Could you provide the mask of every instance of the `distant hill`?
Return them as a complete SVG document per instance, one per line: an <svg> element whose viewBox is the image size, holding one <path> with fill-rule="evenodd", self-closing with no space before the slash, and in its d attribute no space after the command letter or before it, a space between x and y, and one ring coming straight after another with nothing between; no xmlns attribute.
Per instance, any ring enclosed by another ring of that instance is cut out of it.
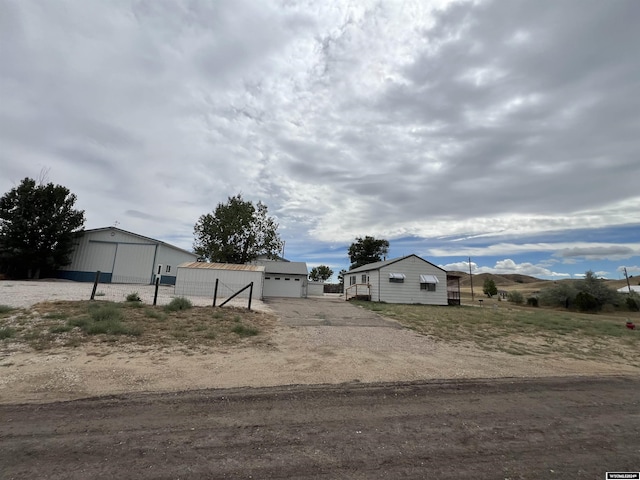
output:
<svg viewBox="0 0 640 480"><path fill-rule="evenodd" d="M509 274L499 275L487 273L484 273L473 275L474 286L483 286L485 279L492 279L498 287L503 286L508 286L518 284L523 284L543 282L546 281L534 277L518 274ZM470 277L468 273L460 272L449 272L452 274L460 276L460 282L461 286L469 286L471 283Z"/></svg>

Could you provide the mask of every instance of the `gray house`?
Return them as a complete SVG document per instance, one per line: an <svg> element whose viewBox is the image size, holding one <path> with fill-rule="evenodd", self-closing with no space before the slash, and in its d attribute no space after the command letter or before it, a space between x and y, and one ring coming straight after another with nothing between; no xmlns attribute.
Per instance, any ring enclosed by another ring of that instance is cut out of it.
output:
<svg viewBox="0 0 640 480"><path fill-rule="evenodd" d="M345 289L345 296L347 300L356 296L365 296L376 302L438 305L459 304L459 284L456 292L457 276L448 275L446 271L416 255L412 254L407 256L373 263L350 270L344 275Z"/></svg>
<svg viewBox="0 0 640 480"><path fill-rule="evenodd" d="M161 265L161 284L175 284L177 266L183 263L197 261L197 255L164 242L113 227L107 227L82 231L76 239L71 263L57 271L58 278L88 282L94 280L97 271L101 272L100 282L113 283L148 284L154 281L158 266Z"/></svg>

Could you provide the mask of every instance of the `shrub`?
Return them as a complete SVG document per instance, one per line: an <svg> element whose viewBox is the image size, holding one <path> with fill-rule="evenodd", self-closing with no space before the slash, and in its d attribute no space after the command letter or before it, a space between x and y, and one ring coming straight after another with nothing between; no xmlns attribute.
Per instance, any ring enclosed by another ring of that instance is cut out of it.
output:
<svg viewBox="0 0 640 480"><path fill-rule="evenodd" d="M640 311L640 305L638 301L634 298L632 296L628 296L626 299L626 304L629 311L636 312Z"/></svg>
<svg viewBox="0 0 640 480"><path fill-rule="evenodd" d="M122 313L120 309L114 304L107 304L105 305L101 305L91 308L90 309L90 316L93 320L97 322L108 321L119 321L122 317Z"/></svg>
<svg viewBox="0 0 640 480"><path fill-rule="evenodd" d="M259 334L257 333L259 333L257 329L252 327L247 327L243 325L237 325L232 328L232 332L237 334L242 337L254 336Z"/></svg>
<svg viewBox="0 0 640 480"><path fill-rule="evenodd" d="M576 295L575 303L576 302L577 309L584 312L595 312L600 310L601 306L597 298L589 293L582 291Z"/></svg>
<svg viewBox="0 0 640 480"><path fill-rule="evenodd" d="M184 297L176 297L164 308L168 311L175 311L186 310L192 308L192 302L188 299Z"/></svg>
<svg viewBox="0 0 640 480"><path fill-rule="evenodd" d="M537 297L530 297L528 298L527 299L527 305L530 306L534 307L538 307L539 304L538 299Z"/></svg>
<svg viewBox="0 0 640 480"><path fill-rule="evenodd" d="M9 327L4 327L6 328L0 328L0 339L4 339L11 338L15 335L15 330Z"/></svg>
<svg viewBox="0 0 640 480"><path fill-rule="evenodd" d="M126 301L129 302L140 302L142 301L139 296L138 292L132 292L126 296Z"/></svg>
<svg viewBox="0 0 640 480"><path fill-rule="evenodd" d="M510 302L517 304L523 304L524 302L524 297L522 293L518 291L512 291L508 293L507 297Z"/></svg>
<svg viewBox="0 0 640 480"><path fill-rule="evenodd" d="M561 282L542 290L539 295L540 304L553 307L563 307L567 308L574 303L577 291L572 283L565 282Z"/></svg>
<svg viewBox="0 0 640 480"><path fill-rule="evenodd" d="M13 309L14 308L7 305L0 305L0 314L3 314L11 312Z"/></svg>

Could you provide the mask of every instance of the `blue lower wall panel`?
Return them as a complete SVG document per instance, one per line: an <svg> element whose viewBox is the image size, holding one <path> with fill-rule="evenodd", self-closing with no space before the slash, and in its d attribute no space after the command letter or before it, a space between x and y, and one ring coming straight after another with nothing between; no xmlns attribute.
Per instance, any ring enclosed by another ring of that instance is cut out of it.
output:
<svg viewBox="0 0 640 480"><path fill-rule="evenodd" d="M96 272L70 271L63 271L59 270L57 273L57 278L65 279L80 282L95 282ZM112 279L112 273L101 272L99 282L102 283L111 283Z"/></svg>

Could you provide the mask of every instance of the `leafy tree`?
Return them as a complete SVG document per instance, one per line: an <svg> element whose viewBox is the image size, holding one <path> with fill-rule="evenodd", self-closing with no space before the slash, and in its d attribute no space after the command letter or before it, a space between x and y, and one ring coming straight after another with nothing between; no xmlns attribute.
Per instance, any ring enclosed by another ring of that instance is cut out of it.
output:
<svg viewBox="0 0 640 480"><path fill-rule="evenodd" d="M195 241L194 246L195 253L208 261L226 263L243 264L254 260L260 255L266 255L271 258L276 258L278 253L282 250L283 243L277 232L278 225L273 218L268 216L268 207L259 201L256 206L250 201L245 201L240 194L229 198L226 204L219 203L213 212L200 217L194 228Z"/></svg>
<svg viewBox="0 0 640 480"><path fill-rule="evenodd" d="M584 292L594 298L597 305L596 310L600 310L605 304L616 304L618 300L618 292L608 287L603 279L598 278L593 271L587 271L583 280L577 281L577 288L580 292Z"/></svg>
<svg viewBox="0 0 640 480"><path fill-rule="evenodd" d="M483 293L487 295L490 298L498 293L498 290L493 279L488 278L484 280L483 289Z"/></svg>
<svg viewBox="0 0 640 480"><path fill-rule="evenodd" d="M339 284L343 285L344 283L344 275L348 272L344 269L341 269L337 276L338 278Z"/></svg>
<svg viewBox="0 0 640 480"><path fill-rule="evenodd" d="M70 255L73 249L74 232L80 231L85 222L84 211L73 209L77 197L65 187L60 185L38 183L30 178L24 178L20 184L0 198L0 264L7 273L16 277L39 278L42 272L50 272L70 263Z"/></svg>
<svg viewBox="0 0 640 480"><path fill-rule="evenodd" d="M324 265L320 265L320 266L312 268L309 277L312 281L319 281L323 282L330 278L333 274L333 271L329 267Z"/></svg>
<svg viewBox="0 0 640 480"><path fill-rule="evenodd" d="M561 281L540 291L539 298L541 304L547 306L568 308L575 303L575 299L578 292L574 283L570 281Z"/></svg>
<svg viewBox="0 0 640 480"><path fill-rule="evenodd" d="M355 242L349 247L348 253L351 262L350 269L354 269L363 265L380 261L388 254L389 244L388 240L380 239L376 239L370 236L366 236L363 238L357 237Z"/></svg>

